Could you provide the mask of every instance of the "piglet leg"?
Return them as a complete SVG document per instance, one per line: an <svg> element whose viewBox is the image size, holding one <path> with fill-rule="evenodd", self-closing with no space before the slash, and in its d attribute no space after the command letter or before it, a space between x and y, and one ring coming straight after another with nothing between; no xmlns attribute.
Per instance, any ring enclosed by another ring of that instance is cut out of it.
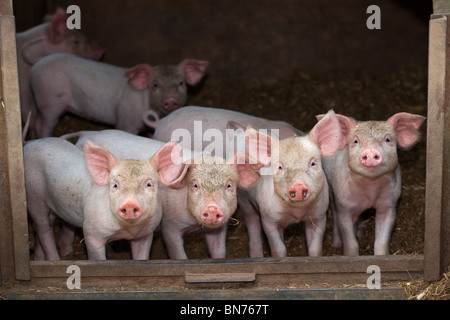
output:
<svg viewBox="0 0 450 320"><path fill-rule="evenodd" d="M35 203L30 203L29 208L30 215L32 216L37 237L35 260L60 260L56 245L53 228L54 215L50 212L48 207L43 203L33 202Z"/></svg>
<svg viewBox="0 0 450 320"><path fill-rule="evenodd" d="M164 228L163 226L162 231L164 242L170 259L188 259L184 249L184 244L182 231L178 230L172 230L169 228Z"/></svg>
<svg viewBox="0 0 450 320"><path fill-rule="evenodd" d="M273 257L287 257L287 251L286 247L284 243L284 237L283 228L276 223L268 221L263 219L262 222L263 227L268 240L272 258Z"/></svg>
<svg viewBox="0 0 450 320"><path fill-rule="evenodd" d="M323 256L323 233L325 232L326 224L326 214L322 217L313 219L309 218L305 223L305 229L306 237L308 248L308 256Z"/></svg>
<svg viewBox="0 0 450 320"><path fill-rule="evenodd" d="M344 255L355 256L359 255L359 246L356 238L355 229L355 224L359 214L353 214L349 212L341 212L337 211L335 215L336 221L335 223L337 223L343 246Z"/></svg>
<svg viewBox="0 0 450 320"><path fill-rule="evenodd" d="M259 214L248 201L243 201L239 198L239 210L242 212L247 230L249 239L249 251L250 257L255 258L260 258L264 257L263 248L262 228L261 223L261 219Z"/></svg>
<svg viewBox="0 0 450 320"><path fill-rule="evenodd" d="M85 234L85 239L88 255L89 260L106 260L106 253L105 246L106 244L105 239L93 236L90 236Z"/></svg>
<svg viewBox="0 0 450 320"><path fill-rule="evenodd" d="M205 237L208 250L211 258L216 259L226 258L226 237L227 225L224 226L216 230L210 231L205 233Z"/></svg>
<svg viewBox="0 0 450 320"><path fill-rule="evenodd" d="M377 208L375 219L375 234L374 255L389 255L389 245L391 234L395 223L396 215L396 211L394 207L389 208Z"/></svg>
<svg viewBox="0 0 450 320"><path fill-rule="evenodd" d="M130 241L131 245L132 259L135 260L148 260L149 258L150 250L153 239L153 233L151 233L151 234L141 239Z"/></svg>
<svg viewBox="0 0 450 320"><path fill-rule="evenodd" d="M59 249L60 247L61 256L65 256L73 252L73 244L75 236L75 227L65 222L63 222L63 226L60 237L58 243Z"/></svg>

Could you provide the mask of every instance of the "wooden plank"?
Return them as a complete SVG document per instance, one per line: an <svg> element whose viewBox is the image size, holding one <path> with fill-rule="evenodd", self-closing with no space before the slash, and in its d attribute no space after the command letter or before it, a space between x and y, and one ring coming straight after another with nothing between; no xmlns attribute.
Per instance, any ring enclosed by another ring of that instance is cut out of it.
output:
<svg viewBox="0 0 450 320"><path fill-rule="evenodd" d="M186 272L185 277L185 283L201 283L222 282L220 283L227 282L253 282L257 279L255 273L238 273L240 272L234 273L192 273Z"/></svg>
<svg viewBox="0 0 450 320"><path fill-rule="evenodd" d="M424 247L425 257L424 278L428 281L437 280L442 276L441 255L449 248L442 247L442 243L444 232L448 233L443 222L444 209L442 201L448 191L443 182L444 170L448 170L448 159L444 160L448 155L449 149L447 145L447 155L444 151L444 141L448 141L448 121L446 129L444 113L448 113L450 85L449 76L449 48L447 43L448 33L448 16L433 16L430 22L428 96L427 137L427 161L425 207L425 243ZM443 139L446 132L447 140ZM446 161L447 169L443 166Z"/></svg>
<svg viewBox="0 0 450 320"><path fill-rule="evenodd" d="M450 194L449 190L450 178L450 46L449 42L450 34L450 10L446 15L447 20L446 29L446 64L445 68L446 72L445 79L445 103L442 110L438 110L443 118L442 128L443 132L442 169L443 173L442 178L442 187L441 191L442 197L441 217L440 226L441 230L440 235L441 246L440 257L440 278L450 265Z"/></svg>
<svg viewBox="0 0 450 320"><path fill-rule="evenodd" d="M9 257L8 263L2 260L2 274L9 273L3 269L14 267L15 279L8 275L8 279L2 278L2 281L23 280L30 280L27 217L24 179L21 124L18 78L16 52L15 21L12 15L12 8L11 1L3 0L0 4L0 8L4 14L0 16L0 41L1 87L0 108L2 108L2 123L4 127L2 131L2 147L3 175L7 180L3 182L7 190L5 203L6 207L1 209L5 219L12 231L13 243L5 252L7 257L13 254L14 265ZM7 238L2 240L6 245L12 241ZM11 237L11 233L7 232L4 236Z"/></svg>
<svg viewBox="0 0 450 320"><path fill-rule="evenodd" d="M253 273L260 274L337 273L366 273L369 265L378 265L382 271L401 272L407 271L416 272L423 272L423 255L408 256L400 255L393 256L366 256L354 257L342 256L308 257L271 258L251 259L209 259L187 260L150 260L144 261L122 260L91 261L87 260L67 261L31 261L31 268L32 276L37 278L42 277L67 277L67 267L74 264L80 267L83 276L90 277L99 277L104 276L113 277L178 276L184 276L186 272L193 273Z"/></svg>
<svg viewBox="0 0 450 320"><path fill-rule="evenodd" d="M12 218L9 213L11 205L10 200L8 196L2 196L0 199L0 277L0 283L8 282L14 279L14 274L13 253L12 249L13 245L12 224ZM0 194L5 195L9 195L8 167L6 159L7 150L6 127L6 120L5 109L0 105L0 169ZM0 15L9 14L12 12L11 1L0 0ZM0 97L3 97L3 82L0 80ZM0 75L3 72L0 68Z"/></svg>
<svg viewBox="0 0 450 320"><path fill-rule="evenodd" d="M394 282L415 280L423 276L423 256L385 256L379 257L373 256L351 257L340 256L322 257L292 257L286 258L195 260L185 261L181 260L141 261L124 260L120 261L31 261L32 279L32 285L36 287L57 287L65 289L67 280L71 273L67 274L67 268L74 263L80 268L80 277L83 289L90 288L114 288L165 289L199 289L203 288L216 289L225 286L229 288L252 288L257 289L263 287L272 288L313 286L325 283L333 285L348 284L366 285L366 281L371 276L367 272L368 267L372 265L379 265L381 281ZM192 275L206 275L199 281L193 282Z"/></svg>
<svg viewBox="0 0 450 320"><path fill-rule="evenodd" d="M250 289L220 290L186 290L180 291L176 290L156 291L134 291L130 290L122 291L80 291L50 292L46 291L8 292L3 295L4 298L9 300L18 299L24 300L47 299L56 299L60 300L65 299L75 300L82 299L90 299L103 300L107 299L122 300L135 299L154 300L161 300L165 299L172 300L212 300L268 300L312 300L316 299L343 300L392 300L407 299L407 296L403 288L393 287L381 288L383 289L349 288L290 289L270 289L254 290ZM171 310L176 307L173 301L171 303ZM270 301L266 301L264 304L270 304Z"/></svg>

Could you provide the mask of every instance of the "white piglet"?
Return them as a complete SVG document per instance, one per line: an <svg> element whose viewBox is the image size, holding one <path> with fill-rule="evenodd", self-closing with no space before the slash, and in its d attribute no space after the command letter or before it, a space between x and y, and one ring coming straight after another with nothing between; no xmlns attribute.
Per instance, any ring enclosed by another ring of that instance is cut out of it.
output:
<svg viewBox="0 0 450 320"><path fill-rule="evenodd" d="M322 256L323 237L326 225L326 214L329 201L328 186L321 162L321 156L329 156L336 152L341 138L341 133L339 123L334 112L330 110L327 115L312 128L308 135L280 140L267 136L267 144L259 143L259 155L264 154L264 148L270 149L265 153L270 154L271 164L271 173L263 176L250 188L246 191L242 190L239 197L240 210L244 217L249 235L249 248L251 257L263 257L263 247L261 223L268 240L272 257L283 257L287 255L287 251L284 241L284 229L293 223L304 222L309 256Z"/></svg>
<svg viewBox="0 0 450 320"><path fill-rule="evenodd" d="M29 81L33 92L36 103L37 112L30 124L30 133L32 137L40 138L51 136L61 116L66 112L70 112L86 119L97 121L114 126L119 129L136 134L144 129L142 114L149 111L157 117L163 116L184 105L187 99L187 84L194 85L201 80L209 63L205 61L190 59L185 59L177 65L167 65L151 66L147 64L140 64L129 69L113 65L81 58L71 54L55 54L41 59L31 68Z"/></svg>
<svg viewBox="0 0 450 320"><path fill-rule="evenodd" d="M342 132L342 138L340 144L340 150L333 156L323 158L324 168L330 186L331 192L330 207L334 217L334 227L333 246L342 247L345 255L359 255L359 247L357 238L361 221L360 216L366 209L376 208L375 223L375 234L374 255L389 255L389 243L396 217L396 211L397 203L401 193L401 177L397 154L397 147L408 148L414 145L420 138L420 133L419 129L425 119L421 116L402 112L394 115L386 121L356 121L348 117L338 114ZM323 115L316 117L321 120Z"/></svg>
<svg viewBox="0 0 450 320"><path fill-rule="evenodd" d="M148 160L131 160L119 161L107 150L97 146L88 141L83 152L68 141L57 138L48 138L32 141L24 146L24 161L28 210L37 234L38 244L35 255L35 259L59 260L59 256L56 246L52 225L52 213L56 214L66 222L74 226L83 228L89 260L106 260L105 243L123 238L130 240L133 259L148 259L155 228L160 224L162 214L161 203L159 199L158 181L166 185L174 184L184 173L182 164L176 164L180 149L176 143L169 143L165 145ZM65 246L72 246L73 242L61 239ZM60 248L65 252L70 252L72 248Z"/></svg>

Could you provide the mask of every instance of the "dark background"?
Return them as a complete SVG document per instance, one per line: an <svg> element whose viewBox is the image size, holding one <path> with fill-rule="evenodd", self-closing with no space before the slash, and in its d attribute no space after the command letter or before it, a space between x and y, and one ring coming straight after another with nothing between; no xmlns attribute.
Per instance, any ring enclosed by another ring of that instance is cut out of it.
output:
<svg viewBox="0 0 450 320"><path fill-rule="evenodd" d="M58 5L64 8L74 3L81 8L81 31L106 49L105 62L128 67L143 62L154 64L174 64L188 56L211 61L210 77L222 81L258 77L268 81L275 81L297 68L322 72L362 70L376 74L390 72L404 66L427 63L427 51L428 21L432 10L432 1L387 0L383 1L348 0L176 0L41 0L13 0L18 33L40 23L45 14L53 13ZM370 30L366 29L367 7L373 3L381 8L381 30Z"/></svg>

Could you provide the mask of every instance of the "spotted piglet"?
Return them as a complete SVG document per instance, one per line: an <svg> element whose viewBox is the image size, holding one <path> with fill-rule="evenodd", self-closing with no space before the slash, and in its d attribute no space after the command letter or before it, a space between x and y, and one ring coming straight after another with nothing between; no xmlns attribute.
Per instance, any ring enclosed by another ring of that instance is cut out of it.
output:
<svg viewBox="0 0 450 320"><path fill-rule="evenodd" d="M423 116L402 112L394 115L386 121L357 121L342 115L337 115L341 126L342 138L339 151L334 155L323 159L325 173L329 182L331 191L330 205L334 218L334 227L333 246L338 247L343 246L344 255L359 255L359 246L357 240L358 227L361 221L360 216L363 211L370 208L376 208L374 255L389 255L389 243L396 217L396 206L401 193L401 177L397 154L397 146L404 148L410 148L418 141L421 135L419 129L425 119ZM316 117L321 120L323 115Z"/></svg>

